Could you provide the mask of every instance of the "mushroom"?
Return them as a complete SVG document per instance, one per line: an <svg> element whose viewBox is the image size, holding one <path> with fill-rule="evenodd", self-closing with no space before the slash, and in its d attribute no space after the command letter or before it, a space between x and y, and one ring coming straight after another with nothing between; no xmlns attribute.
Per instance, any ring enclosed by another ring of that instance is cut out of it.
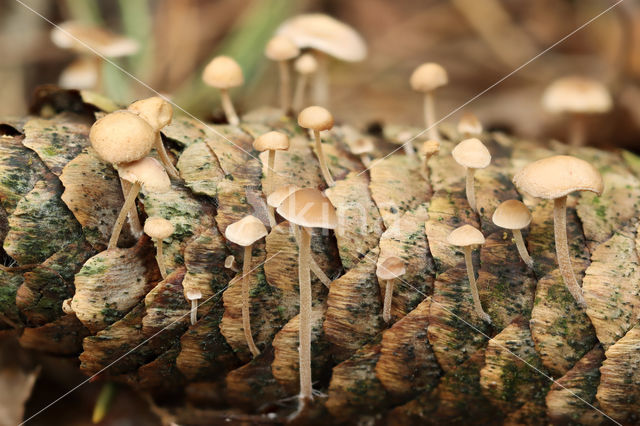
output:
<svg viewBox="0 0 640 426"><path fill-rule="evenodd" d="M242 70L237 62L233 59L227 56L218 56L211 61L205 68L203 72L202 78L205 84L216 88L220 90L221 102L227 120L231 125L236 126L240 123L229 94L229 89L234 87L241 86L244 81Z"/></svg>
<svg viewBox="0 0 640 426"><path fill-rule="evenodd" d="M179 178L179 174L167 153L163 144L160 130L171 123L173 115L173 109L171 104L161 97L155 96L132 103L128 108L128 110L138 115L146 121L154 130L156 134L154 147L155 147L161 162L165 167L170 176L177 179Z"/></svg>
<svg viewBox="0 0 640 426"><path fill-rule="evenodd" d="M464 113L458 123L457 128L458 133L463 137L468 138L474 136L479 135L483 132L483 128L482 124L478 118L473 114L468 112Z"/></svg>
<svg viewBox="0 0 640 426"><path fill-rule="evenodd" d="M99 71L99 66L93 58L84 56L75 60L63 70L59 77L58 84L61 87L66 89L87 90L95 90L98 83Z"/></svg>
<svg viewBox="0 0 640 426"><path fill-rule="evenodd" d="M186 291L186 299L191 301L190 320L191 325L194 325L197 321L197 317L198 301L202 298L202 294L200 290L196 289L190 289Z"/></svg>
<svg viewBox="0 0 640 426"><path fill-rule="evenodd" d="M120 178L132 184L125 198L125 201L114 225L111 237L108 244L107 250L117 247L117 243L123 224L128 212L131 210L140 191L143 186L147 191L155 193L163 193L170 190L171 184L168 176L164 168L158 161L151 157L147 157L130 163L126 163L119 165L118 171Z"/></svg>
<svg viewBox="0 0 640 426"><path fill-rule="evenodd" d="M385 322L389 322L391 319L391 308L394 284L395 279L405 274L406 270L404 261L398 257L394 256L390 256L383 260L379 259L377 264L376 273L377 277L386 285L383 308L383 318Z"/></svg>
<svg viewBox="0 0 640 426"><path fill-rule="evenodd" d="M321 171L326 183L330 187L334 185L335 183L327 166L325 155L324 156L320 135L320 131L329 130L333 127L334 121L333 117L327 109L319 106L310 106L301 111L298 116L298 123L301 127L312 130L314 135L316 151L320 165Z"/></svg>
<svg viewBox="0 0 640 426"><path fill-rule="evenodd" d="M357 62L362 60L366 57L367 49L363 39L353 28L327 15L318 13L314 14L304 14L293 17L286 21L277 29L276 33L287 37L301 49L307 48L312 49L318 64L318 68L314 82L314 92L313 103L327 107L329 98L328 89L328 55L347 62Z"/></svg>
<svg viewBox="0 0 640 426"><path fill-rule="evenodd" d="M511 230L513 234L517 249L523 261L531 268L533 268L533 260L529 255L522 236L521 229L528 227L533 217L525 204L518 200L508 200L501 203L494 212L492 218L494 224L502 228Z"/></svg>
<svg viewBox="0 0 640 426"><path fill-rule="evenodd" d="M338 221L334 206L320 190L308 188L299 190L293 193L282 202L276 211L290 222L300 227L299 254L300 321L299 336L299 348L300 400L306 402L312 399L311 364L311 319L312 299L309 267L311 254L310 245L312 228L335 229Z"/></svg>
<svg viewBox="0 0 640 426"><path fill-rule="evenodd" d="M559 155L532 162L514 176L513 182L519 189L533 197L554 200L554 229L557 260L565 284L579 306L586 307L581 288L576 279L571 262L567 239L566 224L566 205L567 195L575 191L591 191L601 196L603 189L603 180L598 170L586 161L570 156Z"/></svg>
<svg viewBox="0 0 640 426"><path fill-rule="evenodd" d="M174 225L169 221L161 217L149 217L145 222L144 231L148 236L152 238L156 247L156 259L162 278L165 279L167 275L166 267L163 255L163 241L174 233L175 229Z"/></svg>
<svg viewBox="0 0 640 426"><path fill-rule="evenodd" d="M265 50L265 55L271 60L278 62L280 79L280 106L285 114L289 111L291 103L290 76L289 61L299 55L300 51L298 47L287 37L283 35L275 35L267 44Z"/></svg>
<svg viewBox="0 0 640 426"><path fill-rule="evenodd" d="M242 219L228 226L225 231L225 237L231 242L244 247L244 251L242 277L242 320L244 335L251 353L255 358L260 352L256 345L255 345L251 331L249 304L249 285L248 278L251 271L252 253L252 247L255 242L267 235L267 230L261 221L252 215L248 215Z"/></svg>
<svg viewBox="0 0 640 426"><path fill-rule="evenodd" d="M281 150L288 150L290 145L289 138L286 134L276 131L272 131L261 135L253 141L253 147L258 151L263 152L268 151L268 157L267 168L265 177L266 185L266 191L264 191L267 196L273 192L273 178L272 176L275 171L275 165L276 151ZM276 224L274 212L274 207L269 206L268 210L269 214L270 227L273 228Z"/></svg>
<svg viewBox="0 0 640 426"><path fill-rule="evenodd" d="M422 172L425 179L429 179L430 172L428 166L429 159L433 156L438 154L440 150L440 142L436 140L426 140L421 146L419 150L420 154L422 158Z"/></svg>
<svg viewBox="0 0 640 426"><path fill-rule="evenodd" d="M464 140L455 146L452 151L452 155L455 161L466 169L466 195L469 204L474 211L477 211L474 184L474 177L476 169L482 169L487 167L491 161L491 155L485 145L478 138L472 138Z"/></svg>
<svg viewBox="0 0 640 426"><path fill-rule="evenodd" d="M237 264L235 260L235 256L231 255L230 255L225 258L224 265L224 267L233 271L237 273L239 270L237 266Z"/></svg>
<svg viewBox="0 0 640 426"><path fill-rule="evenodd" d="M298 111L304 106L304 97L309 76L316 72L318 68L318 63L312 54L302 54L294 63L294 67L298 75L292 105L294 111Z"/></svg>
<svg viewBox="0 0 640 426"><path fill-rule="evenodd" d="M424 93L424 103L425 125L428 131L428 135L429 139L440 140L435 123L435 101L434 90L448 83L448 76L446 70L439 64L430 62L421 65L415 69L410 78L410 84L413 90Z"/></svg>
<svg viewBox="0 0 640 426"><path fill-rule="evenodd" d="M485 239L481 232L476 228L470 225L464 225L452 231L447 237L447 242L452 245L463 248L467 272L476 313L482 320L491 323L489 315L483 310L479 297L476 282L472 259L472 250L471 246L484 244Z"/></svg>
<svg viewBox="0 0 640 426"><path fill-rule="evenodd" d="M371 160L369 154L373 152L375 148L373 141L368 137L359 137L349 144L349 147L352 154L359 156L363 165L368 168L371 164Z"/></svg>
<svg viewBox="0 0 640 426"><path fill-rule="evenodd" d="M543 106L548 112L557 114L566 113L571 116L569 143L574 146L583 146L586 141L586 117L591 114L606 113L612 109L612 99L609 90L599 81L580 76L571 76L558 79L545 89L542 99Z"/></svg>

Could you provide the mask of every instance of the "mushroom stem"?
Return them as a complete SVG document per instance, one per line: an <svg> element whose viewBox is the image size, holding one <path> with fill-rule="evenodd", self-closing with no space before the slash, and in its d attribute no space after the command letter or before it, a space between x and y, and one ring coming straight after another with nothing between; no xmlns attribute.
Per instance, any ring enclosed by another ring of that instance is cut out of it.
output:
<svg viewBox="0 0 640 426"><path fill-rule="evenodd" d="M230 97L228 89L220 89L220 93L222 106L226 117L230 125L237 126L239 123L239 119L237 115L234 107Z"/></svg>
<svg viewBox="0 0 640 426"><path fill-rule="evenodd" d="M249 286L248 277L250 273L252 254L252 244L244 248L243 270L242 281L242 321L245 338L252 356L255 357L261 353L255 344L253 338L251 331L249 305Z"/></svg>
<svg viewBox="0 0 640 426"><path fill-rule="evenodd" d="M312 399L311 365L311 319L312 301L309 264L310 258L310 234L308 229L303 226L300 231L299 266L299 292L300 296L299 333L299 364L300 386L300 392L299 396L301 400L307 401Z"/></svg>
<svg viewBox="0 0 640 426"><path fill-rule="evenodd" d="M331 283L331 279L327 276L319 266L311 254L309 255L310 262L310 269L319 280L329 289ZM298 247L300 247L300 231L298 227L291 223L291 227L293 231Z"/></svg>
<svg viewBox="0 0 640 426"><path fill-rule="evenodd" d="M286 60L284 61L279 61L280 87L279 86L280 104L282 109L285 114L289 113L290 107L291 98L290 81L290 77L289 64Z"/></svg>
<svg viewBox="0 0 640 426"><path fill-rule="evenodd" d="M113 228L112 233L107 248L109 250L117 247L117 243L123 226L127 216L133 207L135 203L136 198L139 193L141 188L140 184L136 182L132 184L127 194L123 205L120 211Z"/></svg>
<svg viewBox="0 0 640 426"><path fill-rule="evenodd" d="M569 135L569 145L576 147L584 146L586 142L586 122L583 116L579 114L573 114L570 120Z"/></svg>
<svg viewBox="0 0 640 426"><path fill-rule="evenodd" d="M474 270L472 260L472 251L471 246L465 246L464 251L465 261L467 270L470 287L474 303L474 308L478 316L483 320L491 324L491 320L488 314L483 310L479 297L476 282Z"/></svg>
<svg viewBox="0 0 640 426"><path fill-rule="evenodd" d="M386 285L384 301L383 310L383 320L388 323L391 319L391 309L393 293L394 285L394 280L390 279L391 280L386 280Z"/></svg>
<svg viewBox="0 0 640 426"><path fill-rule="evenodd" d="M96 80L94 89L96 93L101 93L103 90L103 66L102 59L100 56L96 55L94 58L96 66Z"/></svg>
<svg viewBox="0 0 640 426"><path fill-rule="evenodd" d="M265 179L267 190L265 193L268 197L273 191L273 187L272 176L275 166L275 162L276 150L269 150L268 155L268 160L266 174ZM270 227L273 228L277 225L275 218L275 210L273 206L268 206L268 212Z"/></svg>
<svg viewBox="0 0 640 426"><path fill-rule="evenodd" d="M471 168L466 168L466 194L468 202L473 211L477 211L475 192L474 185L474 181L475 169Z"/></svg>
<svg viewBox="0 0 640 426"><path fill-rule="evenodd" d="M424 99L424 103L425 125L428 130L428 135L429 139L440 141L439 135L437 130L435 116L435 97L433 92L426 92Z"/></svg>
<svg viewBox="0 0 640 426"><path fill-rule="evenodd" d="M198 299L192 299L191 302L190 321L191 325L194 325L197 321L197 319Z"/></svg>
<svg viewBox="0 0 640 426"><path fill-rule="evenodd" d="M322 174L328 186L331 187L335 185L335 181L333 179L326 163L325 155L324 155L320 136L320 132L318 130L314 130L315 144L319 162Z"/></svg>
<svg viewBox="0 0 640 426"><path fill-rule="evenodd" d="M432 155L425 155L425 156L422 163L422 174L425 180L429 181L430 179L430 171L428 165L429 159L430 159Z"/></svg>
<svg viewBox="0 0 640 426"><path fill-rule="evenodd" d="M360 156L359 156L363 165L367 168L369 168L371 165L371 159L368 154L360 154Z"/></svg>
<svg viewBox="0 0 640 426"><path fill-rule="evenodd" d="M154 240L156 247L156 259L158 266L162 279L165 279L167 275L166 266L164 261L163 252L163 242L162 240L158 238L154 238Z"/></svg>
<svg viewBox="0 0 640 426"><path fill-rule="evenodd" d="M314 53L318 65L316 73L314 77L313 92L313 100L314 104L319 106L328 107L329 93L328 60L327 54L316 50Z"/></svg>
<svg viewBox="0 0 640 426"><path fill-rule="evenodd" d="M292 106L294 111L300 111L303 107L304 101L304 97L307 85L308 80L308 76L304 74L298 74L298 76L294 93Z"/></svg>
<svg viewBox="0 0 640 426"><path fill-rule="evenodd" d="M138 238L142 235L143 229L139 218L137 209L134 202L131 209L128 213L128 219L131 230L134 236ZM123 197L126 197L131 187L130 183L119 177L123 194Z"/></svg>
<svg viewBox="0 0 640 426"><path fill-rule="evenodd" d="M533 260L528 253L527 249L525 245L521 230L517 229L512 229L517 249L522 259L529 268L533 268Z"/></svg>
<svg viewBox="0 0 640 426"><path fill-rule="evenodd" d="M163 144L161 135L158 130L154 145L159 156L160 160L168 174L173 178L178 179L180 178L179 173L173 164L165 149Z"/></svg>
<svg viewBox="0 0 640 426"><path fill-rule="evenodd" d="M580 307L586 308L586 303L583 297L582 291L576 279L571 262L567 240L566 227L566 196L554 199L554 228L556 251L557 258L561 274L564 282L571 294Z"/></svg>
<svg viewBox="0 0 640 426"><path fill-rule="evenodd" d="M412 138L404 142L402 146L405 153L405 155L410 156L410 157L415 155L415 147L413 146L413 142Z"/></svg>

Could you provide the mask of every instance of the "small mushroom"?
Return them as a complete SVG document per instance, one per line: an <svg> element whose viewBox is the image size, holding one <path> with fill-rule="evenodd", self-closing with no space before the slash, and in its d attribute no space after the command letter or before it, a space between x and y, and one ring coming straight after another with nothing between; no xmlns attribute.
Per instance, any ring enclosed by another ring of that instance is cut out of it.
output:
<svg viewBox="0 0 640 426"><path fill-rule="evenodd" d="M538 160L528 165L514 176L513 183L522 191L534 197L543 199L554 200L554 228L556 252L559 268L565 284L579 306L586 307L581 288L576 279L571 262L567 239L566 220L566 205L567 195L575 191L591 191L601 196L604 187L602 177L596 168L584 160L569 156L560 155Z"/></svg>
<svg viewBox="0 0 640 426"><path fill-rule="evenodd" d="M571 116L569 139L569 143L574 146L583 146L586 141L586 119L588 115L606 113L612 109L612 97L606 86L596 80L580 76L570 76L558 79L545 89L542 100L543 106L549 113L560 114L565 113Z"/></svg>
<svg viewBox="0 0 640 426"><path fill-rule="evenodd" d="M249 304L249 286L248 277L251 271L252 255L252 247L254 243L267 235L267 230L261 221L252 215L248 215L242 219L228 226L225 231L225 237L231 242L244 247L243 267L242 276L242 321L244 333L251 354L255 357L261 353L254 342L251 330Z"/></svg>
<svg viewBox="0 0 640 426"><path fill-rule="evenodd" d="M314 135L316 151L320 165L321 171L326 183L330 187L334 185L335 183L327 166L326 159L323 150L320 135L320 131L329 130L333 127L334 121L333 117L327 109L319 106L310 106L301 111L298 117L298 123L301 127L312 130Z"/></svg>
<svg viewBox="0 0 640 426"><path fill-rule="evenodd" d="M136 199L143 185L146 191L157 193L163 193L170 190L171 184L168 176L164 168L158 161L151 157L145 157L143 159L129 163L120 164L118 171L121 179L131 183L131 187L125 198L125 201L114 225L111 237L108 244L107 250L117 247L117 242L127 214L134 205Z"/></svg>
<svg viewBox="0 0 640 426"><path fill-rule="evenodd" d="M84 56L75 60L63 70L59 77L58 84L61 87L66 89L87 90L95 90L98 84L99 72L99 66L93 58Z"/></svg>
<svg viewBox="0 0 640 426"><path fill-rule="evenodd" d="M175 229L174 225L169 221L161 217L149 217L145 222L144 231L148 236L152 238L156 247L156 260L162 277L164 280L167 276L166 266L164 261L163 250L163 241L174 233Z"/></svg>
<svg viewBox="0 0 640 426"><path fill-rule="evenodd" d="M280 97L280 106L285 114L289 111L291 99L289 61L299 55L300 51L298 47L287 37L283 35L275 35L267 44L265 50L265 55L271 60L278 62L280 79L279 93Z"/></svg>
<svg viewBox="0 0 640 426"><path fill-rule="evenodd" d="M146 121L156 131L156 136L154 146L155 147L161 162L165 167L169 175L174 178L179 179L179 174L167 153L163 144L160 130L171 123L173 116L173 108L171 104L161 97L155 96L132 103L128 108L128 110L138 115Z"/></svg>
<svg viewBox="0 0 640 426"><path fill-rule="evenodd" d="M235 256L231 255L230 255L225 258L224 267L233 271L237 273L239 270L237 266L237 264L235 260Z"/></svg>
<svg viewBox="0 0 640 426"><path fill-rule="evenodd" d="M452 151L452 155L455 161L466 169L466 194L469 205L475 211L477 211L474 184L474 176L476 170L485 168L491 163L491 155L485 145L478 138L473 138L464 140L455 146Z"/></svg>
<svg viewBox="0 0 640 426"><path fill-rule="evenodd" d="M258 151L263 152L268 151L268 159L265 179L267 186L265 193L267 196L273 192L273 174L275 171L275 165L276 151L281 150L288 150L290 145L289 137L283 133L275 131L273 131L260 135L253 143L253 147ZM269 214L269 218L271 229L276 225L274 210L270 205L268 209Z"/></svg>
<svg viewBox="0 0 640 426"><path fill-rule="evenodd" d="M233 59L227 56L218 56L211 61L205 68L203 72L202 78L205 83L220 90L221 102L227 120L231 125L236 126L240 123L229 94L229 89L235 87L241 86L244 82L243 72L238 63Z"/></svg>
<svg viewBox="0 0 640 426"><path fill-rule="evenodd" d="M438 154L440 150L440 142L436 140L426 140L421 146L419 150L420 154L422 158L422 173L425 179L429 179L430 172L429 171L428 163L431 157Z"/></svg>
<svg viewBox="0 0 640 426"><path fill-rule="evenodd" d="M292 106L294 111L298 111L301 110L304 104L304 97L309 77L317 71L318 65L316 60L312 54L302 54L294 63L294 67L298 75L294 94Z"/></svg>
<svg viewBox="0 0 640 426"><path fill-rule="evenodd" d="M446 70L440 65L436 63L424 63L414 70L410 78L410 84L413 90L424 93L424 103L425 125L428 130L428 135L429 139L440 140L438 132L435 123L435 97L434 93L435 89L443 86L448 83L448 76Z"/></svg>
<svg viewBox="0 0 640 426"><path fill-rule="evenodd" d="M349 144L349 147L352 154L359 156L363 165L368 168L371 164L371 159L369 154L373 152L375 148L373 141L368 137L359 137Z"/></svg>
<svg viewBox="0 0 640 426"><path fill-rule="evenodd" d="M521 230L528 227L533 217L525 204L518 200L508 200L501 203L494 212L492 218L494 224L502 228L511 230L513 234L517 249L523 261L531 268L533 268L533 260L529 255L522 236Z"/></svg>
<svg viewBox="0 0 640 426"><path fill-rule="evenodd" d="M473 114L469 112L464 113L458 123L457 128L458 133L464 138L468 138L474 136L480 135L483 131L483 127L481 121Z"/></svg>
<svg viewBox="0 0 640 426"><path fill-rule="evenodd" d="M447 242L452 245L463 248L468 277L476 313L482 320L491 323L491 320L488 314L484 312L479 297L476 282L472 259L472 246L484 244L485 238L479 230L470 225L464 225L450 232L447 238Z"/></svg>
<svg viewBox="0 0 640 426"><path fill-rule="evenodd" d="M194 325L197 321L197 317L198 301L202 298L202 294L200 290L196 289L191 289L186 292L186 299L191 301L190 320L191 325Z"/></svg>
<svg viewBox="0 0 640 426"><path fill-rule="evenodd" d="M377 264L376 273L377 277L386 285L383 308L383 318L385 322L389 322L391 319L391 308L395 279L405 274L406 270L404 261L398 257L394 256L390 256L383 260L379 259Z"/></svg>
<svg viewBox="0 0 640 426"><path fill-rule="evenodd" d="M335 229L338 221L335 209L327 197L319 189L300 189L293 193L282 202L276 211L290 222L300 227L299 256L300 317L299 338L299 347L300 399L304 404L312 399L311 360L311 321L312 299L309 264L311 256L310 244L312 228Z"/></svg>

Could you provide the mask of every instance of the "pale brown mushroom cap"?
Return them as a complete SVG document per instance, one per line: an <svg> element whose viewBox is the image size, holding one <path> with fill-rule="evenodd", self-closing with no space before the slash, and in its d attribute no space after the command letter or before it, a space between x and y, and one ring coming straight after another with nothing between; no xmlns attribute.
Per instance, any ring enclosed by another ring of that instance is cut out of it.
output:
<svg viewBox="0 0 640 426"><path fill-rule="evenodd" d="M481 134L483 130L482 124L478 118L473 114L468 112L464 113L457 125L457 129L460 134Z"/></svg>
<svg viewBox="0 0 640 426"><path fill-rule="evenodd" d="M94 89L98 81L98 73L99 75L98 65L94 59L86 56L81 56L66 67L59 76L58 85L63 88L80 90L87 89Z"/></svg>
<svg viewBox="0 0 640 426"><path fill-rule="evenodd" d="M405 263L401 258L394 256L390 256L383 260L381 263L380 259L377 264L376 273L377 277L382 280L388 280L397 278L405 274L406 270Z"/></svg>
<svg viewBox="0 0 640 426"><path fill-rule="evenodd" d="M355 155L370 153L374 151L375 147L373 141L368 137L359 137L349 144L349 148L351 152Z"/></svg>
<svg viewBox="0 0 640 426"><path fill-rule="evenodd" d="M118 168L118 172L121 178L129 182L141 184L147 191L155 193L164 193L170 190L171 186L170 180L163 166L155 159L151 157L142 158L144 159L129 163L120 164Z"/></svg>
<svg viewBox="0 0 640 426"><path fill-rule="evenodd" d="M496 209L493 214L492 219L495 225L505 229L513 230L517 230L525 228L529 225L532 219L531 213L524 203L518 200L513 199L502 202Z"/></svg>
<svg viewBox="0 0 640 426"><path fill-rule="evenodd" d="M225 258L224 265L225 268L230 269L234 266L235 262L235 257L232 255L230 255Z"/></svg>
<svg viewBox="0 0 640 426"><path fill-rule="evenodd" d="M447 242L452 245L460 247L465 247L473 245L480 245L485 243L485 239L482 233L476 228L470 225L464 225L453 230L447 237Z"/></svg>
<svg viewBox="0 0 640 426"><path fill-rule="evenodd" d="M276 131L271 131L261 135L254 140L253 144L253 148L258 151L263 152L269 150L288 150L290 145L289 138L286 134Z"/></svg>
<svg viewBox="0 0 640 426"><path fill-rule="evenodd" d="M295 185L291 184L292 185L288 185L282 186L277 189L267 197L267 203L270 207L274 208L278 208L283 201L293 193L301 189L301 188Z"/></svg>
<svg viewBox="0 0 640 426"><path fill-rule="evenodd" d="M308 75L316 72L318 67L317 61L313 55L308 53L300 56L294 63L294 67L297 72L304 75Z"/></svg>
<svg viewBox="0 0 640 426"><path fill-rule="evenodd" d="M58 47L64 49L71 49L80 53L85 53L89 52L98 54L107 57L119 57L128 56L136 53L139 49L139 44L136 40L116 34L106 29L73 21L67 21L55 27L51 32L51 41Z"/></svg>
<svg viewBox="0 0 640 426"><path fill-rule="evenodd" d="M361 36L351 27L327 15L317 13L315 14L304 14L293 17L281 24L276 33L287 37L301 49L311 48L325 53L343 61L354 62L363 60L367 54L367 47Z"/></svg>
<svg viewBox="0 0 640 426"><path fill-rule="evenodd" d="M431 156L439 153L440 149L440 142L436 140L427 140L420 146L419 150L420 154L424 156L427 155Z"/></svg>
<svg viewBox="0 0 640 426"><path fill-rule="evenodd" d="M424 63L414 70L410 78L410 84L413 90L424 93L432 91L448 83L448 75L445 69L440 64L430 62L432 63Z"/></svg>
<svg viewBox="0 0 640 426"><path fill-rule="evenodd" d="M236 222L228 226L225 231L225 237L230 241L243 247L250 246L258 240L266 236L268 233L263 223L258 219L251 215L249 215Z"/></svg>
<svg viewBox="0 0 640 426"><path fill-rule="evenodd" d="M143 119L130 111L119 110L106 115L95 122L91 128L89 136L92 146L100 157L107 162L115 164L133 162L145 157L150 151L153 146L156 137L154 129Z"/></svg>
<svg viewBox="0 0 640 426"><path fill-rule="evenodd" d="M290 222L303 227L313 228L336 229L338 221L335 208L330 201L321 191L311 188L306 188L294 192L284 200L277 209L278 214Z"/></svg>
<svg viewBox="0 0 640 426"><path fill-rule="evenodd" d="M145 99L139 100L131 104L127 109L136 114L148 122L151 127L158 131L164 127L171 123L173 115L173 106L163 98L156 96Z"/></svg>
<svg viewBox="0 0 640 426"><path fill-rule="evenodd" d="M542 100L543 106L548 112L555 113L603 113L611 110L613 102L609 91L606 86L596 80L580 76L570 76L558 79L545 89Z"/></svg>
<svg viewBox="0 0 640 426"><path fill-rule="evenodd" d="M194 300L198 300L202 298L202 294L200 290L196 289L188 289L186 292L186 299L190 301Z"/></svg>
<svg viewBox="0 0 640 426"><path fill-rule="evenodd" d="M150 217L146 219L144 226L144 231L149 237L158 239L163 240L167 238L173 234L175 230L174 225L168 220L161 217Z"/></svg>
<svg viewBox="0 0 640 426"><path fill-rule="evenodd" d="M596 168L586 161L572 156L559 155L536 161L528 165L514 176L513 183L522 191L534 197L546 199L556 199L567 195L575 191L590 191L600 195L603 190L603 182L602 177Z"/></svg>
<svg viewBox="0 0 640 426"><path fill-rule="evenodd" d="M480 169L485 168L491 163L491 154L483 143L478 138L471 138L462 141L455 146L451 153L455 161L459 164L467 168Z"/></svg>
<svg viewBox="0 0 640 426"><path fill-rule="evenodd" d="M211 61L205 68L203 72L202 79L208 85L220 89L227 89L243 85L244 80L242 70L237 62L229 56L218 56Z"/></svg>
<svg viewBox="0 0 640 426"><path fill-rule="evenodd" d="M300 50L296 44L287 37L283 35L277 35L270 39L265 48L265 54L268 59L275 61L284 61L292 59L298 56L300 52Z"/></svg>
<svg viewBox="0 0 640 426"><path fill-rule="evenodd" d="M298 123L301 127L318 131L328 130L332 128L334 124L334 120L332 114L325 108L318 106L310 106L301 111L298 116Z"/></svg>

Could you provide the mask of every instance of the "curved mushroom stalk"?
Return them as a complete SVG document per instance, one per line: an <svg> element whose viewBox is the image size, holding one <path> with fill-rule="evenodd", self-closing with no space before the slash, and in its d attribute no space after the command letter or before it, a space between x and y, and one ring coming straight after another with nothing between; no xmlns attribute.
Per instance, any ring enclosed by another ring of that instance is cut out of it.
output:
<svg viewBox="0 0 640 426"><path fill-rule="evenodd" d="M383 320L388 323L391 319L391 310L393 294L394 286L394 279L390 279L386 281L386 285L384 301L383 308Z"/></svg>
<svg viewBox="0 0 640 426"><path fill-rule="evenodd" d="M315 146L318 153L318 158L322 174L327 184L327 185L331 187L335 185L335 182L328 168L326 161L325 155L323 149L319 131L315 130L314 129Z"/></svg>
<svg viewBox="0 0 640 426"><path fill-rule="evenodd" d="M165 168L169 176L176 179L181 179L178 171L173 164L170 158L165 149L160 132L158 132L154 146L158 154L160 161Z"/></svg>
<svg viewBox="0 0 640 426"><path fill-rule="evenodd" d="M123 226L126 219L128 215L131 211L135 204L135 201L141 189L140 183L136 182L132 184L130 189L126 196L125 201L122 207L114 225L112 232L107 248L109 250L117 247L117 243Z"/></svg>
<svg viewBox="0 0 640 426"><path fill-rule="evenodd" d="M477 314L481 319L490 324L491 322L490 316L483 310L479 296L475 276L472 259L472 251L471 246L464 247L464 252L466 267L472 295L474 304L474 308Z"/></svg>
<svg viewBox="0 0 640 426"><path fill-rule="evenodd" d="M244 247L244 254L242 276L242 320L244 335L253 358L260 354L260 351L254 342L251 330L249 306L249 288L248 277L250 273L252 254L251 250L253 245L251 245Z"/></svg>
<svg viewBox="0 0 640 426"><path fill-rule="evenodd" d="M143 230L139 217L137 209L134 202L131 209L128 213L128 219L131 230L135 238L139 238L142 234ZM126 198L131 188L131 184L125 180L119 177L124 198Z"/></svg>
<svg viewBox="0 0 640 426"><path fill-rule="evenodd" d="M222 106L227 120L231 125L236 126L239 124L239 119L233 104L230 97L228 89L220 89L220 94Z"/></svg>
<svg viewBox="0 0 640 426"><path fill-rule="evenodd" d="M474 183L475 169L471 168L466 168L466 194L468 202L473 211L477 211L477 207L475 193Z"/></svg>
<svg viewBox="0 0 640 426"><path fill-rule="evenodd" d="M328 107L329 97L329 85L328 62L328 56L322 52L318 50L314 51L317 64L318 64L316 73L314 77L313 88L313 101L315 105L319 105L324 107Z"/></svg>
<svg viewBox="0 0 640 426"><path fill-rule="evenodd" d="M566 226L566 196L554 199L554 227L556 251L559 268L565 284L579 306L586 308L586 303L583 296L581 288L576 279L571 262L567 239Z"/></svg>
<svg viewBox="0 0 640 426"><path fill-rule="evenodd" d="M517 249L522 259L529 268L533 268L534 263L533 260L528 253L527 249L525 245L523 237L520 229L514 229L512 230Z"/></svg>
<svg viewBox="0 0 640 426"><path fill-rule="evenodd" d="M167 273L166 266L164 261L163 248L163 241L158 238L153 238L156 246L156 259L158 266L162 279L164 279L167 277Z"/></svg>
<svg viewBox="0 0 640 426"><path fill-rule="evenodd" d="M309 262L310 264L310 246L311 236L309 231L306 227L301 227L300 234L299 263L300 308L299 351L300 389L300 399L304 401L312 400L311 363L311 326L312 296L311 287Z"/></svg>
<svg viewBox="0 0 640 426"><path fill-rule="evenodd" d="M202 298L202 294L199 290L195 289L191 289L186 291L186 298L191 301L190 318L190 324L193 325L197 322L197 312L199 300Z"/></svg>

